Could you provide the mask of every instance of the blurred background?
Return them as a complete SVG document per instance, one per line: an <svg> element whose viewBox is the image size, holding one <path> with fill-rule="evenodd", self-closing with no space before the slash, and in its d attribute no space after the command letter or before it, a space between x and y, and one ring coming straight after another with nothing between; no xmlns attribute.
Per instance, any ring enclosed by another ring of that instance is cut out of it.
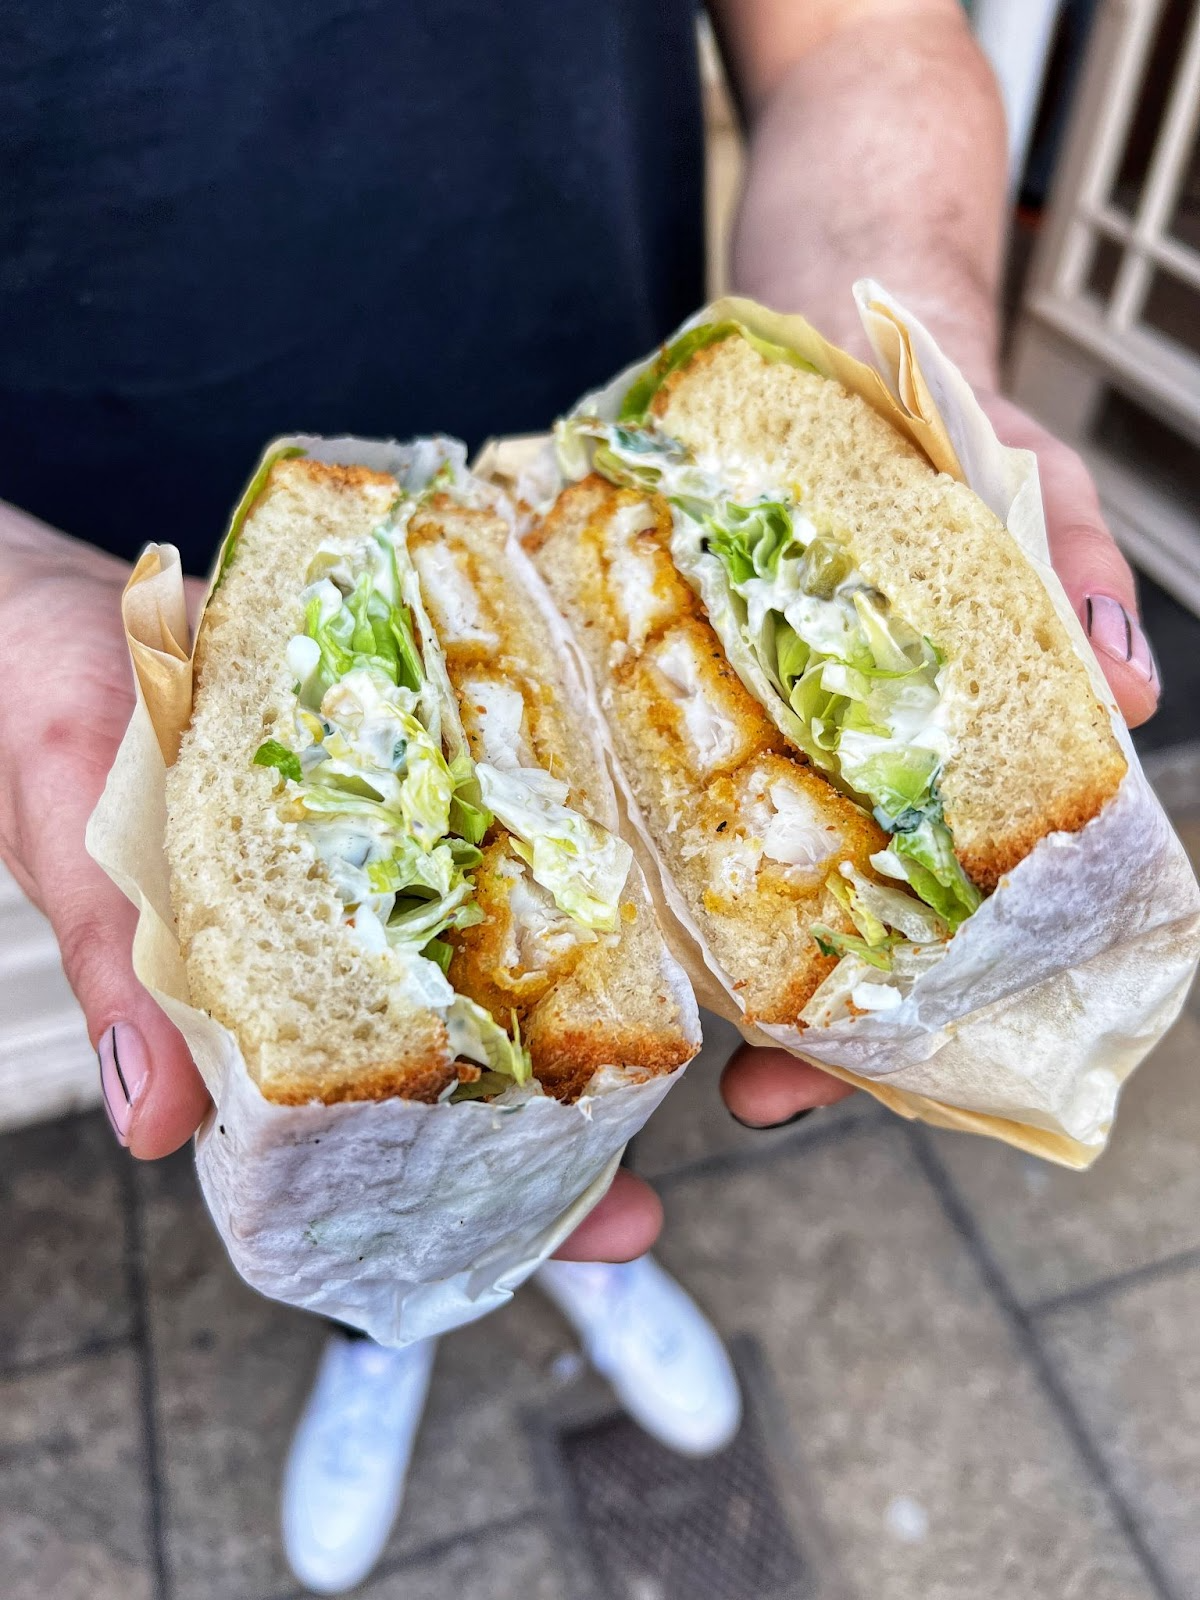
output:
<svg viewBox="0 0 1200 1600"><path fill-rule="evenodd" d="M1111 1151L1087 1176L1064 1173L987 1143L906 1126L859 1098L781 1132L749 1133L729 1120L715 1089L733 1032L710 1020L705 1052L638 1142L633 1165L660 1186L668 1216L660 1257L688 1285L731 1343L748 1403L743 1433L722 1456L693 1463L666 1454L625 1419L554 1311L535 1293L442 1343L403 1517L364 1597L685 1600L936 1600L1185 1600L1200 1593L1200 1007L1196 1002L1130 1086ZM276 1533L279 1470L322 1340L315 1324L246 1290L223 1257L196 1191L188 1151L154 1167L136 1167L117 1149L98 1110L96 1068L46 927L7 879L0 882L0 1234L6 1241L0 1334L0 1593L16 1600L293 1600ZM971 17L997 69L1009 111L1013 217L1006 295L1009 386L1013 395L1087 455L1115 531L1140 572L1143 606L1166 686L1161 712L1135 739L1195 861L1200 848L1200 4L1179 0L975 0ZM742 143L710 34L701 28L709 126L710 283L719 292Z"/></svg>

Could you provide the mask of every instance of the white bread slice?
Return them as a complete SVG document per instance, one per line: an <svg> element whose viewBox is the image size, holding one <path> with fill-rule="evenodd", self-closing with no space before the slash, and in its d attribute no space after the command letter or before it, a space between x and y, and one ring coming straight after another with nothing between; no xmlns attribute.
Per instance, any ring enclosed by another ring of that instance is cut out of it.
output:
<svg viewBox="0 0 1200 1600"><path fill-rule="evenodd" d="M1081 828L1115 792L1127 767L1106 714L1038 576L1006 528L968 487L935 470L923 456L864 401L834 381L761 355L736 335L699 352L668 379L650 407L661 428L693 449L762 466L772 481L802 484L805 509L828 521L848 546L856 565L898 613L944 653L951 752L940 780L945 812L963 868L981 888L990 889L1048 833Z"/></svg>
<svg viewBox="0 0 1200 1600"><path fill-rule="evenodd" d="M865 870L870 852L883 848L887 839L872 819L833 789L790 750L767 715L730 668L699 600L669 559L670 514L665 502L619 488L594 475L566 489L527 540L536 564L573 631L597 685L618 760L661 858L711 953L722 968L751 1021L793 1023L836 960L821 954L809 929L817 920L846 933L855 931L824 882L844 859ZM779 825L776 806L781 798L812 846L812 860L789 866L761 854L761 845Z"/></svg>
<svg viewBox="0 0 1200 1600"><path fill-rule="evenodd" d="M234 559L207 607L196 645L193 717L167 781L167 845L174 908L193 1001L236 1034L249 1070L266 1098L283 1103L402 1096L431 1101L454 1076L445 1028L438 1016L400 1000L381 967L342 925L342 906L298 824L279 819L276 772L253 764L254 753L295 702L285 651L289 640L302 627L298 599L311 556L324 537L367 535L384 519L398 491L392 477L355 467L330 468L303 459L278 462L241 532Z"/></svg>
<svg viewBox="0 0 1200 1600"><path fill-rule="evenodd" d="M167 782L167 845L173 901L193 1001L235 1032L249 1070L267 1099L283 1103L400 1097L431 1101L458 1075L440 1017L399 997L381 959L369 953L342 922L342 906L301 826L280 817L277 773L252 764L255 752L276 723L285 728L295 702L285 651L289 640L303 625L299 600L310 558L323 539L368 536L385 518L399 490L391 475L297 459L277 461L241 532L235 555L206 610L197 644L194 714ZM560 1097L580 1092L594 1065L634 1065L650 1073L668 1070L695 1053L686 997L666 976L664 946L645 902L645 888L631 877L626 897L632 910L610 949L544 994L525 1024L536 1074ZM553 656L533 633L526 641L526 665L567 705ZM573 737L565 709L561 741L584 771L588 738ZM525 595L508 590L493 603L521 615L529 609ZM485 513L462 513L482 519L492 539L501 523ZM513 584L512 573L496 574L496 583Z"/></svg>

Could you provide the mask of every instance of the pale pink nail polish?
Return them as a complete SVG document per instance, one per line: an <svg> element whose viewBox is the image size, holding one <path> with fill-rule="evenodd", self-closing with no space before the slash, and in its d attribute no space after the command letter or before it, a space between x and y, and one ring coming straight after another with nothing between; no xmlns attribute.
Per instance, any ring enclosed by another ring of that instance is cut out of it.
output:
<svg viewBox="0 0 1200 1600"><path fill-rule="evenodd" d="M106 1110L115 1134L122 1145L127 1145L134 1108L148 1077L149 1063L147 1050L140 1032L131 1025L123 1022L114 1025L102 1036L98 1048L101 1086Z"/></svg>
<svg viewBox="0 0 1200 1600"><path fill-rule="evenodd" d="M1160 682L1157 664L1147 637L1137 621L1123 605L1113 597L1104 595L1088 595L1084 604L1084 626L1094 648L1113 659L1128 665L1156 689Z"/></svg>

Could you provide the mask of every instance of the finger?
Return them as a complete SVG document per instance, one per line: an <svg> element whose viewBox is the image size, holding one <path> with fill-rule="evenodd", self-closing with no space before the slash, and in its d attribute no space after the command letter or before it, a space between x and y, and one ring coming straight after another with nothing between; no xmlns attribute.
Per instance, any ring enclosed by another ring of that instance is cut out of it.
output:
<svg viewBox="0 0 1200 1600"><path fill-rule="evenodd" d="M655 1191L643 1180L623 1168L618 1170L609 1191L555 1253L556 1259L578 1261L596 1260L613 1262L631 1260L649 1250L661 1231L663 1216L661 1203Z"/></svg>
<svg viewBox="0 0 1200 1600"><path fill-rule="evenodd" d="M136 910L90 861L66 893L52 891L43 898L60 946L65 973L83 1009L92 1042L98 1053L103 1102L116 1137L139 1158L156 1158L174 1151L194 1133L207 1109L209 1099L182 1037L132 972L132 947Z"/></svg>
<svg viewBox="0 0 1200 1600"><path fill-rule="evenodd" d="M855 1091L851 1087L817 1068L781 1050L743 1046L732 1057L723 1072L720 1088L727 1107L733 1116L747 1126L764 1129L779 1126L805 1111L834 1104Z"/></svg>
<svg viewBox="0 0 1200 1600"><path fill-rule="evenodd" d="M1132 576L1120 552L1101 524L1078 524L1058 530L1054 543L1053 561L1127 724L1134 728L1153 716L1162 692L1158 666L1148 639L1138 619Z"/></svg>
<svg viewBox="0 0 1200 1600"><path fill-rule="evenodd" d="M1161 687L1157 665L1148 640L1139 622L1135 579L1132 571L1105 525L1095 489L1082 461L1074 452L1057 445L1043 454L1042 465L1043 488L1053 565L1078 614L1120 708L1130 727L1146 721L1156 709Z"/></svg>
<svg viewBox="0 0 1200 1600"><path fill-rule="evenodd" d="M1106 527L1096 488L1083 460L1075 451L1050 437L1039 425L1005 400L990 400L987 409L1003 443L1036 451L1052 563L1091 643L1123 716L1132 728L1153 716L1161 690L1160 676L1150 643L1139 622L1135 575Z"/></svg>
<svg viewBox="0 0 1200 1600"><path fill-rule="evenodd" d="M177 1148L198 1128L209 1100L183 1039L134 974L131 958L136 910L88 855L83 842L87 819L102 788L110 746L105 738L89 744L87 731L73 727L58 730L56 747L41 753L23 798L25 858L37 888L37 900L48 917L58 941L66 975L82 1007L93 1046L97 1049L104 1102L116 1137L140 1158L159 1157Z"/></svg>

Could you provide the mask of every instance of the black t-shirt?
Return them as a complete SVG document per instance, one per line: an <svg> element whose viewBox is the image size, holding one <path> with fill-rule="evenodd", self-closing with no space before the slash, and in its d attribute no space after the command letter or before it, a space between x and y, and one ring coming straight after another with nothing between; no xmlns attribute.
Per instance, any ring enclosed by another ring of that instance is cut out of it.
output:
<svg viewBox="0 0 1200 1600"><path fill-rule="evenodd" d="M178 543L189 570L205 569L228 510L265 440L288 431L400 436L442 430L468 439L542 428L581 392L657 341L702 298L702 150L692 2L665 0L134 0L7 0L0 23L0 133L5 153L0 205L0 495L68 531L129 557L149 537Z"/></svg>

